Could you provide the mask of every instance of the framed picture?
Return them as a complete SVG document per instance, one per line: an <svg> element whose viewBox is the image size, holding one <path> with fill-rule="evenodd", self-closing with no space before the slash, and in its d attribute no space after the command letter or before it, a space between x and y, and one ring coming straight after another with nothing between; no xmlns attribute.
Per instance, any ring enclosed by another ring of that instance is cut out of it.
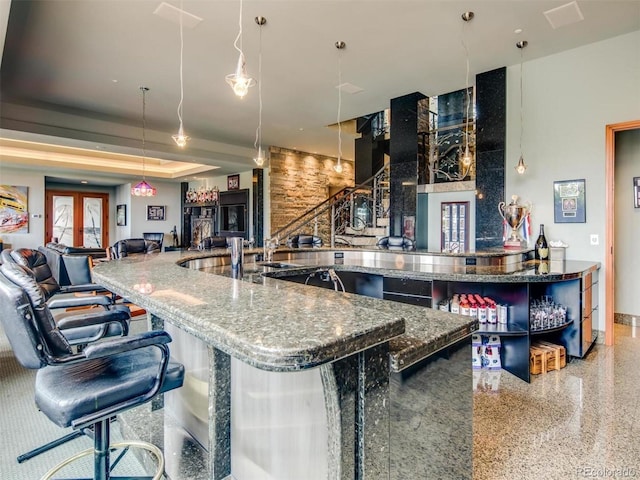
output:
<svg viewBox="0 0 640 480"><path fill-rule="evenodd" d="M469 235L467 226L469 222L469 208L470 202L441 202L441 252L461 253L466 251L468 246L468 239Z"/></svg>
<svg viewBox="0 0 640 480"><path fill-rule="evenodd" d="M634 196L634 207L636 208L640 208L640 177L635 177L633 178Z"/></svg>
<svg viewBox="0 0 640 480"><path fill-rule="evenodd" d="M126 204L120 204L116 206L116 222L117 226L126 226Z"/></svg>
<svg viewBox="0 0 640 480"><path fill-rule="evenodd" d="M28 186L22 186L0 185L0 234L25 234L29 232L28 194Z"/></svg>
<svg viewBox="0 0 640 480"><path fill-rule="evenodd" d="M235 174L233 175L229 175L227 178L227 189L230 190L238 190L240 187L240 178L239 174Z"/></svg>
<svg viewBox="0 0 640 480"><path fill-rule="evenodd" d="M554 181L554 223L586 223L585 183L585 179L576 179L577 180Z"/></svg>
<svg viewBox="0 0 640 480"><path fill-rule="evenodd" d="M150 204L147 208L147 220L154 221L165 221L165 206L150 206Z"/></svg>
<svg viewBox="0 0 640 480"><path fill-rule="evenodd" d="M415 216L403 216L403 236L404 236L413 240L415 239Z"/></svg>

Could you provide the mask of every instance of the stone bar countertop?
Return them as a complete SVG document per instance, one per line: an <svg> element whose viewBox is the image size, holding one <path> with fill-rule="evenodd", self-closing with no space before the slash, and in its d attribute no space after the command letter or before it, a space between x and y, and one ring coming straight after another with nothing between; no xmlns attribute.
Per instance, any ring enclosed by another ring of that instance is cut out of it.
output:
<svg viewBox="0 0 640 480"><path fill-rule="evenodd" d="M99 264L92 270L95 281L164 320L173 324L218 349L255 367L272 371L293 371L310 368L342 358L387 341L403 333L405 326L402 314L382 302L377 308L360 296L346 296L313 288L297 290L276 286L264 286L182 267L178 264L193 252L167 252L159 254L132 256Z"/></svg>
<svg viewBox="0 0 640 480"><path fill-rule="evenodd" d="M390 340L392 370L398 371L467 336L477 328L477 320L426 308L290 283L261 276L258 283L256 273L278 270L247 261L262 250L245 250L245 279L241 281L230 278L227 250L219 249L204 252L196 251L170 252L136 256L99 263L93 270L94 281L211 345L257 368L274 371L295 371L327 363ZM216 256L222 265L204 272L180 266L190 261L203 261Z"/></svg>

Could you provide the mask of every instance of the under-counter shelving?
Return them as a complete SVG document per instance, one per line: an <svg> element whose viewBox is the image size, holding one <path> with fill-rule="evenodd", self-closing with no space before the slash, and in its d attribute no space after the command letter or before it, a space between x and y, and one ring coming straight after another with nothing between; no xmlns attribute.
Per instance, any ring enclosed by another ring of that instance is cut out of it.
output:
<svg viewBox="0 0 640 480"><path fill-rule="evenodd" d="M481 324L477 333L484 335L499 335L501 339L501 356L502 368L525 380L530 382L529 353L532 336L565 346L568 356L583 358L595 341L592 324L596 319L593 297L597 299L597 270L569 279L518 283L449 281L433 280L433 306L457 293L479 293L482 297L489 296L500 304L507 304L509 315L507 324ZM564 323L541 327L532 325L531 301L544 298L567 310Z"/></svg>

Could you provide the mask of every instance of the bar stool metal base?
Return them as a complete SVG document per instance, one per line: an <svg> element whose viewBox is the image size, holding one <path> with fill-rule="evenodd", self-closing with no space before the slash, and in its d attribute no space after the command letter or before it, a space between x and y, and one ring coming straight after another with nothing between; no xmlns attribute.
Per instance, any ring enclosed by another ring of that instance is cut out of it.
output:
<svg viewBox="0 0 640 480"><path fill-rule="evenodd" d="M125 448L134 447L146 450L155 456L157 460L158 466L157 470L154 476L119 477L111 476L106 472L105 480L161 480L163 476L165 463L163 452L156 446L147 442L135 441L126 441L111 444L108 450L112 451L121 448ZM94 454L96 448L90 448L76 454L53 467L41 477L41 480L51 480L54 474L66 466L83 457ZM94 477L78 479L65 479L68 480L92 480L96 478Z"/></svg>

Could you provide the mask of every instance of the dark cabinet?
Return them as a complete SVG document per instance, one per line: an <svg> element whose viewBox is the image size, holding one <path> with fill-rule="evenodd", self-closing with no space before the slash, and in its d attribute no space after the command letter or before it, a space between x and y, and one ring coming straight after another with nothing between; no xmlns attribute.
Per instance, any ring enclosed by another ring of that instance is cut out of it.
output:
<svg viewBox="0 0 640 480"><path fill-rule="evenodd" d="M216 192L217 200L209 202L185 202L188 184L184 183L182 187L182 238L181 243L182 247L197 248L205 238L215 236L232 237L237 236L248 239L248 213L249 189Z"/></svg>
<svg viewBox="0 0 640 480"><path fill-rule="evenodd" d="M236 190L220 192L219 217L219 230L218 235L226 237L242 237L247 240L249 231L248 224L248 212L249 190L244 188L243 190Z"/></svg>

